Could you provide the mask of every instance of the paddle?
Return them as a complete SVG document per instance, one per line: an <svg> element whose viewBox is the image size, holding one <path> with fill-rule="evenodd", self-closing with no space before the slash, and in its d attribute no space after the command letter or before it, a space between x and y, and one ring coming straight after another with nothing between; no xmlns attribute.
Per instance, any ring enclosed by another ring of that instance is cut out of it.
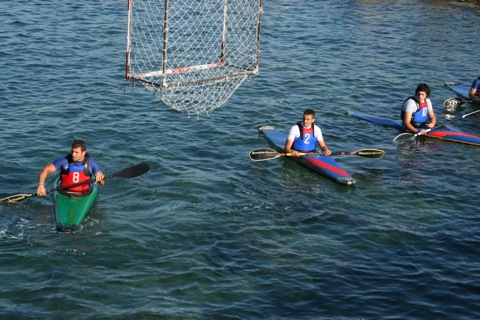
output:
<svg viewBox="0 0 480 320"><path fill-rule="evenodd" d="M408 133L403 133L395 137L393 140L394 141L398 143L404 143L412 141L417 138L417 136L421 135L420 133L412 134L414 133L410 133L406 132ZM425 130L428 134L429 131L443 127L453 122L460 120L476 113L480 112L480 110L476 110L476 111L462 115L461 117L456 118L436 127Z"/></svg>
<svg viewBox="0 0 480 320"><path fill-rule="evenodd" d="M286 156L292 156L292 153L280 153L273 149L267 148L262 148L258 149L252 150L249 154L250 159L254 161L262 161L271 160L279 157ZM331 155L354 155L367 158L379 158L384 155L384 151L375 149L365 149L352 152L332 152ZM299 156L306 156L323 155L323 153L318 153L314 152L312 153L299 153Z"/></svg>
<svg viewBox="0 0 480 320"><path fill-rule="evenodd" d="M457 111L460 106L465 103L469 103L474 101L470 100L467 100L459 97L452 97L454 98L450 98L444 101L444 109L451 112L456 111Z"/></svg>
<svg viewBox="0 0 480 320"><path fill-rule="evenodd" d="M144 174L149 171L149 165L145 163L141 163L124 169L111 175L105 176L105 179L116 177L131 179ZM18 194L14 195L1 199L0 198L0 203L17 203L25 199L31 197L38 195L34 192L33 194ZM90 180L73 184L59 187L52 189L46 191L47 194L58 190L70 188L76 186L95 182L95 179Z"/></svg>

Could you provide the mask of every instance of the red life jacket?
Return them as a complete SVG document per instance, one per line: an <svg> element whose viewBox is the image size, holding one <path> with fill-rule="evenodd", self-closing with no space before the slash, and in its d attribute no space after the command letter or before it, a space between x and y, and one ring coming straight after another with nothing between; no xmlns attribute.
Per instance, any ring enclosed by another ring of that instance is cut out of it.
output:
<svg viewBox="0 0 480 320"><path fill-rule="evenodd" d="M90 158L88 154L86 154L84 159L81 164L77 164L72 160L71 155L67 156L68 165L61 169L61 181L63 186L74 184L90 180L92 175L89 168L89 160ZM89 183L83 184L66 189L66 190L80 193L89 189L90 185Z"/></svg>

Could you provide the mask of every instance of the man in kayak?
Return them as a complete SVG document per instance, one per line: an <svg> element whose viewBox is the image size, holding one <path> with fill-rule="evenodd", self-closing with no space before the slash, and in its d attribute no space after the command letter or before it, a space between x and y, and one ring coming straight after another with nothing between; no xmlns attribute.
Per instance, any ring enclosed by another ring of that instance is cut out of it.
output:
<svg viewBox="0 0 480 320"><path fill-rule="evenodd" d="M430 94L430 89L428 85L424 83L420 83L415 90L415 96L408 97L403 103L401 111L401 117L403 121L403 125L411 132L421 134L425 134L427 129L435 127L436 123L436 119L431 100L428 98Z"/></svg>
<svg viewBox="0 0 480 320"><path fill-rule="evenodd" d="M44 185L46 179L48 175L61 169L61 182L63 186L69 185L91 180L91 176L95 175L95 181L101 184L105 184L104 176L97 161L90 157L86 151L86 143L82 140L75 140L72 144L71 153L63 157L57 159L45 166L39 174L39 184L37 190L37 196L46 196L46 189ZM69 193L81 195L87 194L91 183L85 183L66 189Z"/></svg>
<svg viewBox="0 0 480 320"><path fill-rule="evenodd" d="M320 146L324 154L328 156L331 152L326 145L324 141L321 129L314 124L315 118L315 111L312 109L306 109L303 114L303 121L301 121L292 127L286 141L284 149L288 153L290 153L294 156L298 157L299 152L305 153L310 152L316 152L316 147L317 141Z"/></svg>
<svg viewBox="0 0 480 320"><path fill-rule="evenodd" d="M474 80L470 89L469 96L474 102L480 103L480 77L478 77L478 78Z"/></svg>

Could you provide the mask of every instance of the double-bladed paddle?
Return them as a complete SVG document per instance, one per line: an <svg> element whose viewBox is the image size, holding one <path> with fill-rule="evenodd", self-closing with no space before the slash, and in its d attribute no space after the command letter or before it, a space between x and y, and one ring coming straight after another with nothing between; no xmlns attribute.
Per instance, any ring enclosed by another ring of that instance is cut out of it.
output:
<svg viewBox="0 0 480 320"><path fill-rule="evenodd" d="M141 163L124 169L111 175L105 176L105 179L116 177L125 178L129 179L137 177L149 171L149 165L145 163ZM32 194L18 194L7 197L6 198L0 199L0 203L17 203L25 199L31 197L38 195L34 193ZM69 185L57 187L46 191L47 194L58 190L70 188L76 186L95 182L95 179L85 181Z"/></svg>
<svg viewBox="0 0 480 320"><path fill-rule="evenodd" d="M467 100L459 97L452 97L454 98L450 98L444 101L444 109L451 112L456 111L457 111L460 106L465 103L469 103L474 101L470 100Z"/></svg>
<svg viewBox="0 0 480 320"><path fill-rule="evenodd" d="M280 157L285 156L289 157L293 155L290 153L280 153L273 149L267 148L261 148L259 149L252 150L249 154L250 159L254 161L262 161L271 160ZM332 152L331 155L353 155L368 158L379 158L384 155L384 151L375 149L363 149L358 151L348 152ZM299 153L298 156L306 156L325 155L322 153L313 152L311 153Z"/></svg>
<svg viewBox="0 0 480 320"><path fill-rule="evenodd" d="M404 143L409 142L415 140L420 134L421 136L420 132L415 134L406 132L408 133L402 133L397 136L392 140L398 143ZM476 113L480 112L480 110L476 110L476 111L469 113L465 114L461 116L451 120L441 125L428 129L424 130L428 133L432 130L440 128L445 126L451 123L465 118Z"/></svg>

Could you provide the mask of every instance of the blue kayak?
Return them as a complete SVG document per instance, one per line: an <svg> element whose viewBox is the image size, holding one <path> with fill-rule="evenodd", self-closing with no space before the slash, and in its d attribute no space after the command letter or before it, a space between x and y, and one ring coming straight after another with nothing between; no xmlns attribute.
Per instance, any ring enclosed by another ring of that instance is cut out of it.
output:
<svg viewBox="0 0 480 320"><path fill-rule="evenodd" d="M311 156L289 157L289 158L314 171L338 183L345 185L355 185L356 181L344 170L337 164L331 156L316 156ZM276 130L271 126L260 126L258 129L266 138L273 147L280 152L284 152L284 147L287 137L287 135Z"/></svg>
<svg viewBox="0 0 480 320"><path fill-rule="evenodd" d="M470 100L469 94L471 87L469 86L461 86L454 82L445 82L446 87L447 86L459 96L464 99L465 99L479 107L480 103L474 102Z"/></svg>
<svg viewBox="0 0 480 320"><path fill-rule="evenodd" d="M480 146L480 137L472 135L450 127L444 125L444 127L433 129L425 135L425 137L434 138L460 143L472 145L476 146ZM349 114L357 118L381 125L385 127L389 127L394 128L401 131L408 132L405 126L403 125L401 120L394 120L370 115L356 112L350 112Z"/></svg>
<svg viewBox="0 0 480 320"><path fill-rule="evenodd" d="M462 86L454 82L445 82L446 87L447 86L458 95L463 98L466 99L470 99L469 96L470 87Z"/></svg>

